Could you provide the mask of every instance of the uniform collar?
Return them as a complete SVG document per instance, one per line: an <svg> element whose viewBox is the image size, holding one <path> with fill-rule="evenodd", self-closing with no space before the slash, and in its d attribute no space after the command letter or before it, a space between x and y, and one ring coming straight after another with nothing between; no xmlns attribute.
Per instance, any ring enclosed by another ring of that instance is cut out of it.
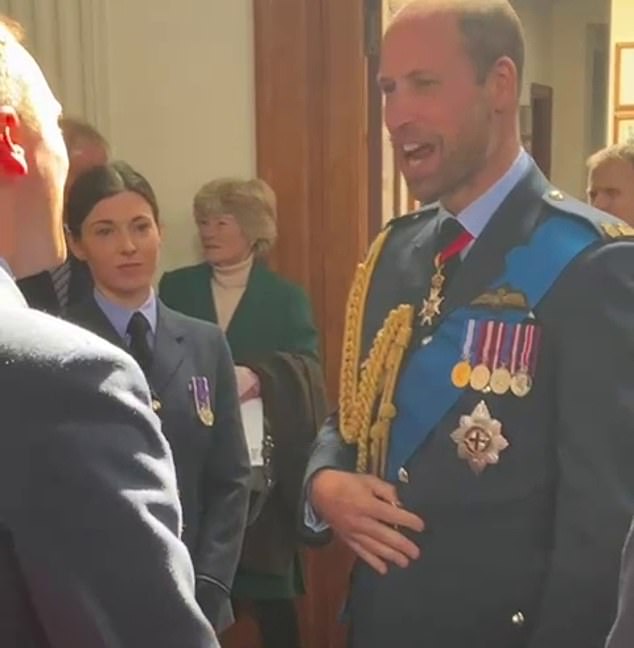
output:
<svg viewBox="0 0 634 648"><path fill-rule="evenodd" d="M136 309L130 309L113 303L109 300L96 288L94 290L94 299L121 338L125 338L128 324L132 316L136 312L141 312L147 319L153 334L156 332L157 316L157 300L153 289L151 289L150 294L146 302Z"/></svg>
<svg viewBox="0 0 634 648"><path fill-rule="evenodd" d="M494 214L509 194L526 174L531 165L531 158L522 148L515 160L503 176L482 195L455 216L462 226L476 239L478 238ZM453 216L440 204L439 213L441 219Z"/></svg>

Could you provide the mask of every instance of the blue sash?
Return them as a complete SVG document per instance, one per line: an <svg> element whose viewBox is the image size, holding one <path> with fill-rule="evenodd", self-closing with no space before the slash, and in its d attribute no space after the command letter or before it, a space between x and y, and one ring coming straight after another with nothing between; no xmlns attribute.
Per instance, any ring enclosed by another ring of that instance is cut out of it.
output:
<svg viewBox="0 0 634 648"><path fill-rule="evenodd" d="M461 343L466 321L470 319L490 319L491 311L482 308L464 307L453 312L440 324L429 343L412 354L400 378L395 398L397 415L392 424L385 479L392 481L397 479L398 471L424 441L443 417L459 399L464 390L454 386L451 381L451 373L454 366L462 357ZM527 245L512 249L507 255L505 272L491 286L490 291L506 285L526 296L528 311L514 309L496 310L494 319L512 324L522 321L542 299L569 263L598 238L598 233L585 223L561 216L554 216L537 228Z"/></svg>

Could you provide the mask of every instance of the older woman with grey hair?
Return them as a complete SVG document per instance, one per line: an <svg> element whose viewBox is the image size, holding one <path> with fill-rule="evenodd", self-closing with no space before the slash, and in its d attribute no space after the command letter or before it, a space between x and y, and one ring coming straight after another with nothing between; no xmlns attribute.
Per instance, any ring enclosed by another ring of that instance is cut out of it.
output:
<svg viewBox="0 0 634 648"><path fill-rule="evenodd" d="M197 193L193 202L193 211L205 258L203 263L166 273L160 283L160 297L169 306L190 316L217 323L225 332L234 357L242 400L258 394L263 401L268 447L273 447L268 494L256 520L248 529L233 592L235 600L249 602L255 610L265 648L299 648L298 628L293 599L304 590L295 529L303 474L312 441L325 412L325 399L322 376L317 357L317 334L306 295L301 288L266 267L266 255L276 240L276 201L274 191L262 180L218 179L205 184ZM259 510L262 494L257 497Z"/></svg>

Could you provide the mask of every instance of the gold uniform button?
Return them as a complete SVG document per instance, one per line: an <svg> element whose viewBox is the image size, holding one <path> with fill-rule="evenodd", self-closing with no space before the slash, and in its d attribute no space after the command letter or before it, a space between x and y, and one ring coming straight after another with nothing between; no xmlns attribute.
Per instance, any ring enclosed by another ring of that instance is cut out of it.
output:
<svg viewBox="0 0 634 648"><path fill-rule="evenodd" d="M525 622L525 618L522 612L518 610L512 617L512 623L517 627L521 627L523 626Z"/></svg>
<svg viewBox="0 0 634 648"><path fill-rule="evenodd" d="M398 478L401 483L408 484L409 482L409 475L407 470L403 467L401 467L398 472Z"/></svg>
<svg viewBox="0 0 634 648"><path fill-rule="evenodd" d="M563 201L564 200L564 196L562 192L558 190L554 190L550 191L549 196L551 199L559 201Z"/></svg>

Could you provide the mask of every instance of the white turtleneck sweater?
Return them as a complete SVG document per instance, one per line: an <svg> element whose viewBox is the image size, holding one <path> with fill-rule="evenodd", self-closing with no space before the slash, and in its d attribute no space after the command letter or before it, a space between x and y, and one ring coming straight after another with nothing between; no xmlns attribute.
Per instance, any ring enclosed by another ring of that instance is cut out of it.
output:
<svg viewBox="0 0 634 648"><path fill-rule="evenodd" d="M218 324L222 330L226 331L246 288L253 263L253 254L245 260L230 266L214 266L211 282L211 288L215 306Z"/></svg>

